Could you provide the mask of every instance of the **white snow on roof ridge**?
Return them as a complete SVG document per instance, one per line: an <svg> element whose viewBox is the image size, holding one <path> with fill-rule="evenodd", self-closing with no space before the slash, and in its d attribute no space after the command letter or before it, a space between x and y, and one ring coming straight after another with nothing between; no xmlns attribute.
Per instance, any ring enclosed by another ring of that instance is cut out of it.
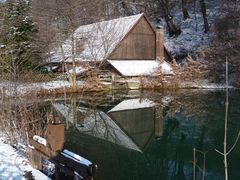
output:
<svg viewBox="0 0 240 180"><path fill-rule="evenodd" d="M144 14L138 14L131 16L123 17L106 21L103 21L78 27L74 33L74 38L77 46L75 50L76 52L76 59L81 60L87 60L100 61L106 59L120 42L132 28L135 24ZM63 47L65 57L68 58L72 56L72 52L71 39L69 38L64 42ZM62 56L60 48L56 49L54 54L51 58L52 62L56 62L61 61Z"/></svg>
<svg viewBox="0 0 240 180"><path fill-rule="evenodd" d="M87 26L91 26L103 23L107 23L117 21L127 20L130 19L137 20L142 16L143 16L144 13L141 13L139 14L128 16L121 17L108 20L104 20L99 22L92 23L90 24L82 25L78 28L77 29L75 32L80 28L83 27Z"/></svg>
<svg viewBox="0 0 240 180"><path fill-rule="evenodd" d="M137 99L130 99L124 100L107 112L109 113L118 111L131 110L146 108L149 108L154 106L155 104L154 102L150 100L145 98L146 99L135 98Z"/></svg>

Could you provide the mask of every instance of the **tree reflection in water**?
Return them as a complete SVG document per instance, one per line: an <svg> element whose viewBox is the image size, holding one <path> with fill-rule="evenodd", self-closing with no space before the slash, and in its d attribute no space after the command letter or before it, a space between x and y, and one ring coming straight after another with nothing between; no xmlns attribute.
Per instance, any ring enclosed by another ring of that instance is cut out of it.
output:
<svg viewBox="0 0 240 180"><path fill-rule="evenodd" d="M61 123L65 125L65 136L64 147L74 152L90 159L100 167L97 173L97 179L180 179L193 179L193 148L196 148L196 159L197 163L196 170L196 179L202 179L203 175L202 169L205 167L205 179L223 179L224 175L224 170L222 164L222 158L213 150L222 148L224 125L222 121L224 103L223 99L224 93L219 91L180 90L175 92L147 92L110 93L75 95L70 95L66 101L56 99L46 103L41 102L33 108L35 106L29 106L29 101L24 111L28 110L29 116L39 121L30 124L26 131L29 136L37 135L45 137L45 133L49 119L49 114L59 115ZM230 107L228 134L228 140L229 144L233 144L240 127L237 117L239 117L240 113L238 108L239 104L239 93L230 91L229 95ZM229 179L235 179L240 176L239 172L237 169L240 157L237 152L240 148L238 143L235 148L229 156ZM42 117L37 118L37 113L33 112L37 111L42 113ZM21 117L27 117L27 114L22 113ZM39 107L42 111L38 111ZM36 109L32 111L29 109ZM27 122L23 120L21 122Z"/></svg>

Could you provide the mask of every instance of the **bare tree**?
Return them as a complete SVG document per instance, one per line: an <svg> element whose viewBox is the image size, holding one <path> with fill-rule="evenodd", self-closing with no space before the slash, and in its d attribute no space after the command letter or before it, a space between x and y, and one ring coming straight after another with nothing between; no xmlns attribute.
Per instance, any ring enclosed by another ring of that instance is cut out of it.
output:
<svg viewBox="0 0 240 180"><path fill-rule="evenodd" d="M169 35L172 36L178 36L181 32L180 28L174 23L173 18L173 17L170 12L170 5L169 7L170 0L158 0L159 4L159 9L160 7L163 11L165 21L166 21L169 32Z"/></svg>
<svg viewBox="0 0 240 180"><path fill-rule="evenodd" d="M188 7L187 9L188 4L188 0L182 0L182 7L183 19L185 20L189 18L190 18L188 11Z"/></svg>
<svg viewBox="0 0 240 180"><path fill-rule="evenodd" d="M38 33L35 38L38 45L41 51L41 57L44 63L47 62L51 62L51 54L52 48L56 46L56 39L58 35L57 31L56 30L56 25L55 21L57 16L54 14L56 14L55 7L55 0L50 0L46 1L40 0L33 0L32 3L32 8L31 15L33 19L33 20L38 28Z"/></svg>
<svg viewBox="0 0 240 180"><path fill-rule="evenodd" d="M71 53L72 69L72 73L69 73L71 82L72 84L72 91L75 92L77 91L76 72L76 55L75 53L76 43L74 35L74 33L76 25L75 23L76 23L75 19L76 17L74 13L74 8L77 2L73 0L73 1L60 0L56 0L56 4L57 26L59 32L60 30L60 37L61 35L61 34L65 34L65 36L70 36L71 46ZM63 47L62 47L65 40L65 38L63 41L63 38L59 37L60 48L63 49ZM64 59L62 59L63 63L65 63L65 55L63 53L62 55L62 56ZM64 53L63 51L61 52Z"/></svg>
<svg viewBox="0 0 240 180"><path fill-rule="evenodd" d="M132 14L129 8L127 3L125 1L121 1L121 5L124 11L125 16L126 15L129 16Z"/></svg>
<svg viewBox="0 0 240 180"><path fill-rule="evenodd" d="M223 75L225 71L224 67L225 61L225 57L227 56L229 60L229 84L238 87L240 86L240 60L239 62L240 54L239 50L240 46L240 32L239 34L240 24L238 22L240 18L240 14L238 12L240 11L240 7L235 5L235 2L231 1L227 1L227 2L223 4L222 10L222 15L217 17L215 20L214 30L213 28L214 35L211 42L209 51L206 54L206 59L209 59L211 71L212 76L216 82L225 83L225 78ZM215 60L215 62L212 61Z"/></svg>
<svg viewBox="0 0 240 180"><path fill-rule="evenodd" d="M0 3L0 26L3 27L3 23L4 19L3 16L4 18L5 9L4 5ZM1 40L3 36L1 34L3 30L3 28L1 28L0 31L0 42L3 40Z"/></svg>
<svg viewBox="0 0 240 180"><path fill-rule="evenodd" d="M209 26L207 17L206 8L205 0L200 0L201 11L203 16L204 24L204 31L206 34L209 30Z"/></svg>

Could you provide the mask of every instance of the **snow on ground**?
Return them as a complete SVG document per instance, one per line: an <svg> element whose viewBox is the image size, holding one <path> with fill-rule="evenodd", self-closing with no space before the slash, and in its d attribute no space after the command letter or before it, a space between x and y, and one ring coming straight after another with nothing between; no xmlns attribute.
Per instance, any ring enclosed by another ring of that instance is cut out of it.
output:
<svg viewBox="0 0 240 180"><path fill-rule="evenodd" d="M63 88L70 88L71 86L71 82L67 81L52 81L48 82L43 82L24 84L18 84L17 87L17 94L21 96L27 95L33 93L33 92L44 91L49 91L58 89ZM14 84L13 84L10 82L6 83L0 83L0 92L3 93L8 96L13 96L14 90ZM77 81L77 84L79 87L83 85L83 81Z"/></svg>
<svg viewBox="0 0 240 180"><path fill-rule="evenodd" d="M200 49L205 49L210 46L209 45L211 38L213 34L212 32L214 24L214 21L219 14L219 5L214 6L210 7L210 5L207 5L207 10L208 20L210 28L210 30L208 33L204 33L204 26L202 14L201 14L199 5L197 7L196 14L194 14L194 11L192 6L189 10L190 19L183 20L182 16L182 12L177 9L173 14L176 25L177 23L180 27L182 32L181 33L178 37L169 37L169 36L166 29L167 27L165 21L162 22L164 22L165 32L166 32L165 37L165 45L168 50L173 56L174 57L178 55L185 54L185 53L192 54L197 50Z"/></svg>
<svg viewBox="0 0 240 180"><path fill-rule="evenodd" d="M202 28L203 24L201 24L197 31L195 30L196 24L194 19L188 19L184 21L183 21L181 25L181 30L182 30L181 34L177 37L169 37L167 34L165 37L165 45L168 50L174 57L177 55L187 53L192 53L202 46L203 47L207 45L209 41L210 34L206 34L204 33ZM197 17L200 17L200 15L197 15Z"/></svg>
<svg viewBox="0 0 240 180"><path fill-rule="evenodd" d="M19 153L18 151L8 144L6 144L4 138L2 137L0 137L0 179L3 180L25 180L24 176L23 176L25 171L32 171L32 174L36 180L51 180L48 177L39 171L31 167L28 160Z"/></svg>
<svg viewBox="0 0 240 180"><path fill-rule="evenodd" d="M71 85L71 82L67 81L50 81L52 82L40 83L36 83L35 87L36 86L40 86L41 87L42 85L42 88L48 90L60 88L65 87L71 87L72 83ZM77 81L77 85L79 86L83 85L83 81Z"/></svg>

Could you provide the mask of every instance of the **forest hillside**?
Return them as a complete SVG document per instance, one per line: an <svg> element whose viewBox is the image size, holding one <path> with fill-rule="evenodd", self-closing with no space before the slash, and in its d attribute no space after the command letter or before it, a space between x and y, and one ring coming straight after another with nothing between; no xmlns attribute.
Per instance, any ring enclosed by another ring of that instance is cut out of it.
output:
<svg viewBox="0 0 240 180"><path fill-rule="evenodd" d="M15 56L21 62L18 70L22 72L33 68L48 61L51 56L51 50L64 42L69 35L74 32L78 26L110 19L142 13L146 14L153 26L163 26L165 31L165 45L170 53L177 62L184 65L186 57L191 56L192 59L198 61L204 60L209 69L208 80L215 82L224 82L225 61L227 57L229 64L230 85L240 86L239 62L240 50L240 4L239 0L215 0L211 1L201 0L150 0L152 1L141 0L74 0L0 0L0 22L1 26L0 33L0 51L2 59L2 69L6 68L6 63L10 55Z"/></svg>

